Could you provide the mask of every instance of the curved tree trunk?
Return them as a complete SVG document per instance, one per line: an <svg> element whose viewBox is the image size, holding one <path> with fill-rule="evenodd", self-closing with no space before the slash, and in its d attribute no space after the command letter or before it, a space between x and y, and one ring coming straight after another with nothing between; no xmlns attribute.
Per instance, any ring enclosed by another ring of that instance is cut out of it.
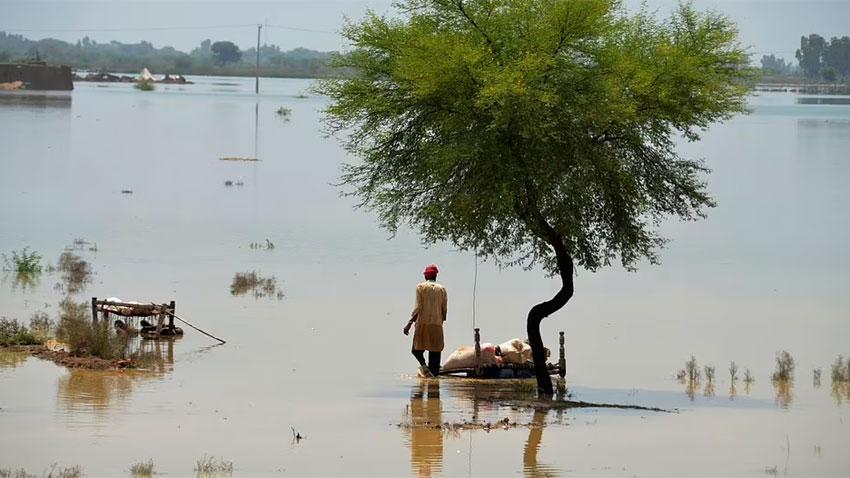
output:
<svg viewBox="0 0 850 478"><path fill-rule="evenodd" d="M551 299L540 303L531 308L527 317L527 333L532 353L539 394L551 397L554 393L552 381L547 368L545 350L540 331L540 324L545 318L559 310L567 303L574 293L573 276L573 260L560 233L548 222L538 206L536 190L527 180L525 185L526 195L525 201L516 201L515 206L518 214L532 231L551 246L555 254L558 273L562 282L561 288Z"/></svg>
<svg viewBox="0 0 850 478"><path fill-rule="evenodd" d="M538 389L539 393L551 397L554 393L551 377L548 372L544 346L540 332L540 325L542 320L562 308L572 296L574 291L573 280L573 262L562 242L558 245L554 245L558 267L558 271L562 281L561 289L549 300L538 304L531 308L527 317L527 331L530 345L532 349L532 358L534 363Z"/></svg>

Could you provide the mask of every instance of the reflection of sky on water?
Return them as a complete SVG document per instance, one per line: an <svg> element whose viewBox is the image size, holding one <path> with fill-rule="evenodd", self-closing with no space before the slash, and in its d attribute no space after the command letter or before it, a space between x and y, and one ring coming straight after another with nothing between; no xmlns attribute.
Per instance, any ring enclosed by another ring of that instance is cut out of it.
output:
<svg viewBox="0 0 850 478"><path fill-rule="evenodd" d="M191 331L174 348L174 369L155 379L103 378L93 385L52 364L32 359L0 372L0 430L0 454L0 463L42 469L46 461L38 449L51 449L51 460L82 463L92 475L122 475L131 461L124 445L134 438L158 441L157 468L176 476L191 472L191 462L205 453L232 459L241 475L267 475L280 468L292 474L356 474L363 470L396 475L412 472L409 444L393 426L402 408L411 405L411 381L398 377L415 372L409 339L401 334L423 266L436 261L449 292L447 351L472 342L471 313L474 258L441 243L426 251L407 229L390 242L368 213L354 210L334 186L344 153L317 129L323 98L298 98L311 84L302 80L262 80L263 96L253 96L253 79L194 78L196 85L164 85L146 94L126 85L78 85L69 108L0 104L0 125L5 147L0 169L0 253L29 246L52 260L77 236L98 244L94 282L76 300L114 296L132 300L176 300L180 315L229 343L201 352L212 341ZM631 274L615 268L592 274L579 270L575 297L565 309L542 323L547 346L556 347L558 330L566 330L569 388L575 399L679 408L678 415L595 409L563 411L564 425L546 426L537 445L526 429L444 439L440 470L447 475L464 474L471 462L477 476L515 474L536 462L583 476L608 476L625 468L638 476L687 475L697 469L719 475L763 474L764 467L784 461L785 435L792 441L791 471L829 475L848 468L848 416L847 396L799 379L786 409L779 406L770 378L775 351L788 348L798 360L799 370L828 369L849 336L850 226L840 213L850 207L845 105L796 105L793 95L763 94L753 99L753 113L711 130L700 143L680 145L690 157L703 157L713 171L708 184L719 203L704 222L662 225L672 242L661 253L662 265ZM498 343L522 335L528 306L552 293L558 286L537 271L500 270L487 263L479 265L476 312L483 341ZM700 388L691 402L682 385L669 378L692 353L704 364L722 365L734 360L757 377L748 394L740 381L732 401L729 382L718 379L712 396ZM443 380L439 398L442 420L521 418L526 424L536 417L471 398ZM7 282L0 289L1 314L24 319L57 299L51 278L26 291ZM234 270L276 276L288 295L281 301L254 301L229 295ZM251 250L249 244L269 237L276 245L274 252ZM221 156L256 156L263 161L248 163L220 161ZM214 92L215 82L238 83L237 92ZM223 181L242 176L247 182L243 188L225 189ZM308 437L291 449L291 425ZM280 106L292 109L291 122L281 122L275 113ZM807 453L816 445L824 447L819 458ZM472 436L472 460L466 446Z"/></svg>

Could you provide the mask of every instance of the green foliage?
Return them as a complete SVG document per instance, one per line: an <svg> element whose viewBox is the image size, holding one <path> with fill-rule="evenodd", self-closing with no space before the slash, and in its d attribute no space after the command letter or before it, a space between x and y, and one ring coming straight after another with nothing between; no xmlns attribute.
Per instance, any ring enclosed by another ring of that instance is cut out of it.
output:
<svg viewBox="0 0 850 478"><path fill-rule="evenodd" d="M355 46L350 53L336 57L333 66L353 72L350 78L323 81L317 90L333 100L325 112L329 132L344 134L344 146L361 160L344 166L342 183L394 233L404 222L418 230L426 243L446 240L503 264L542 264L552 274L558 269L553 248L560 242L578 264L592 271L617 259L631 269L643 258L656 261L656 249L664 243L654 227L668 214L691 220L703 217L705 208L713 205L701 177L707 170L699 161L681 158L673 148L676 134L697 141L702 130L743 110L752 72L731 21L716 13L698 13L685 4L663 23L646 10L630 16L616 0L484 0L473 2L438 0L406 0L399 3L403 17L384 18L371 13L361 22L347 25L342 32Z"/></svg>
<svg viewBox="0 0 850 478"><path fill-rule="evenodd" d="M79 356L94 356L107 359L123 358L126 354L128 344L126 337L116 334L108 321L102 320L95 324L90 317L89 306L85 303L76 303L67 299L60 303L60 316L57 328L57 337L68 344L71 354Z"/></svg>
<svg viewBox="0 0 850 478"><path fill-rule="evenodd" d="M42 272L42 267L40 263L42 257L36 252L29 250L29 246L20 251L11 251L11 257L2 254L5 265L5 270L12 271L18 274L36 274Z"/></svg>
<svg viewBox="0 0 850 478"><path fill-rule="evenodd" d="M835 68L831 67L822 68L820 73L823 80L830 82L834 82L838 79L838 74Z"/></svg>
<svg viewBox="0 0 850 478"><path fill-rule="evenodd" d="M807 37L801 37L801 46L796 52L796 57L805 75L812 78L822 77L827 81L834 81L840 76L850 76L850 37L834 37L828 41L817 34L811 34Z"/></svg>
<svg viewBox="0 0 850 478"><path fill-rule="evenodd" d="M0 319L0 345L4 346L15 345L35 345L40 344L43 342L37 337L24 325L20 323L15 319L7 319L4 317Z"/></svg>
<svg viewBox="0 0 850 478"><path fill-rule="evenodd" d="M763 55L761 61L762 69L764 73L774 75L787 75L792 73L792 66L790 63L786 63L783 58L778 58L772 54L770 55Z"/></svg>
<svg viewBox="0 0 850 478"><path fill-rule="evenodd" d="M217 41L211 45L211 49L213 61L218 64L221 65L238 62L241 58L242 54L237 45L229 41Z"/></svg>

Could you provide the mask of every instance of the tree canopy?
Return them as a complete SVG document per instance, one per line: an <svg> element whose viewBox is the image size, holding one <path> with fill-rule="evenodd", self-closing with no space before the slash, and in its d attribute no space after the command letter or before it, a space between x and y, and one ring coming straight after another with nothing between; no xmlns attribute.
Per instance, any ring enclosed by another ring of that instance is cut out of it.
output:
<svg viewBox="0 0 850 478"><path fill-rule="evenodd" d="M657 260L657 248L664 244L655 227L667 215L696 220L713 204L702 177L707 170L699 160L680 157L673 144L677 134L695 141L705 127L744 111L751 71L746 52L738 45L735 25L720 13L701 13L684 3L665 21L645 11L630 15L617 0L404 0L397 4L402 16L389 18L372 14L343 28L354 50L335 59L335 66L353 71L353 77L325 81L319 89L331 97L326 119L331 133L344 133L343 143L359 159L344 166L343 181L391 232L405 222L418 231L427 243L446 240L504 264L542 265L549 273L572 271L572 262L590 271L616 260L629 269L642 259Z"/></svg>
<svg viewBox="0 0 850 478"><path fill-rule="evenodd" d="M229 41L217 41L211 45L211 49L213 60L217 63L221 65L238 62L242 58L242 54L237 45Z"/></svg>

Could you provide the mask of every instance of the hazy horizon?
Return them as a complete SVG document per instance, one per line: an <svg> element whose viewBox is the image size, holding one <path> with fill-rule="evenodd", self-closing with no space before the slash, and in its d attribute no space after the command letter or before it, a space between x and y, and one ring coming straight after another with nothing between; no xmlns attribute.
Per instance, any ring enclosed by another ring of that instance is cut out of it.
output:
<svg viewBox="0 0 850 478"><path fill-rule="evenodd" d="M146 2L138 0L109 2L86 2L75 0L0 0L0 30L35 40L50 38L74 42L86 36L98 42L120 41L124 43L151 42L157 47L169 46L188 52L205 39L234 41L242 50L256 45L256 24L269 24L263 29L261 43L278 45L285 50L300 47L326 51L342 49L346 44L338 32L345 18L359 19L370 9L379 14L393 13L392 0L283 0L275 2L247 2L238 4L213 1ZM801 36L816 32L827 38L850 34L846 21L850 16L850 2L822 0L807 1L801 0L774 1L760 0L694 0L697 9L716 9L728 15L739 24L741 42L758 58L763 54L772 54L792 60ZM647 7L664 15L679 2L673 0L646 0ZM631 11L640 7L640 0L624 0L625 4Z"/></svg>

